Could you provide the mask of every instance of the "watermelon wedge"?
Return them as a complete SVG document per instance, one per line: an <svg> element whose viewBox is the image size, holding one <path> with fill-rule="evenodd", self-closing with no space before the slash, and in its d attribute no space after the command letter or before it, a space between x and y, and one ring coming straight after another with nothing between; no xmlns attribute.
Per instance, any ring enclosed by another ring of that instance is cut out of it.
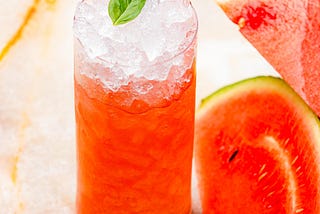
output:
<svg viewBox="0 0 320 214"><path fill-rule="evenodd" d="M196 114L195 135L195 161L203 214L232 214L236 213L255 214L273 213L272 214L296 213L315 214L320 213L320 123L318 118L298 95L281 79L273 77L257 77L236 83L219 90L203 100Z"/></svg>
<svg viewBox="0 0 320 214"><path fill-rule="evenodd" d="M216 0L229 18L235 23L239 25L241 32L247 39L261 54L280 74L310 106L320 117L320 0L220 0Z"/></svg>

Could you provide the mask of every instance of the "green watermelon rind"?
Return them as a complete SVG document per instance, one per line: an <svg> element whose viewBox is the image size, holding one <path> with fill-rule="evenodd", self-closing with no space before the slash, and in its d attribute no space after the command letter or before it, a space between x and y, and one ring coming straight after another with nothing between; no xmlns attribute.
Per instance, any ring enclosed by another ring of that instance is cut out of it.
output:
<svg viewBox="0 0 320 214"><path fill-rule="evenodd" d="M319 162L320 160L320 121L318 117L299 95L282 79L278 77L268 76L258 76L256 77L250 78L231 84L220 89L214 92L202 100L200 105L196 113L196 120L200 118L208 116L207 112L213 107L219 105L224 101L237 96L242 96L243 92L247 92L252 90L259 91L263 92L264 90L275 91L275 93L281 94L288 102L292 104L298 115L301 115L303 126L307 128L310 132L312 136L312 140L318 145L315 145L315 153L319 155Z"/></svg>

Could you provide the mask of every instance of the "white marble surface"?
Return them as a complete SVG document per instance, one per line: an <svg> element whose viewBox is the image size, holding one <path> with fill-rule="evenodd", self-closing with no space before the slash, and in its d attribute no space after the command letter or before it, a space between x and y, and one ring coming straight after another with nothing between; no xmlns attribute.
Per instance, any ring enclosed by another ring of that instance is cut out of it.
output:
<svg viewBox="0 0 320 214"><path fill-rule="evenodd" d="M0 57L0 96L1 100L0 111L0 213L12 214L19 213L33 214L52 213L74 213L75 175L75 152L72 73L73 69L72 34L71 26L75 1L71 0L0 0L0 32L7 32L0 34L0 54L9 42L13 41L5 57ZM197 80L197 102L220 87L238 80L259 75L276 74L273 70L239 33L236 26L231 23L218 8L212 0L194 0L193 3L198 13L199 19L199 24ZM194 201L194 213L201 213L196 195L196 180L193 179ZM24 19L30 12L31 18L15 40L15 36L24 23ZM34 4L34 10L29 8Z"/></svg>

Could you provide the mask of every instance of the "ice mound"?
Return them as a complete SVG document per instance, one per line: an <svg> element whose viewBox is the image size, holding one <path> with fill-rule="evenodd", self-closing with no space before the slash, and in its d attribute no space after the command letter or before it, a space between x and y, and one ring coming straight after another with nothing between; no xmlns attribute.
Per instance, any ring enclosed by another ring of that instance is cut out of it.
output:
<svg viewBox="0 0 320 214"><path fill-rule="evenodd" d="M101 81L106 89L116 91L122 86L132 82L134 78L150 80L163 81L167 79L171 69L175 66L176 77L181 78L186 70L192 66L192 59L187 64L184 59L186 57L182 53L190 46L196 36L197 26L196 15L189 1L157 0L147 0L144 8L139 16L132 21L124 25L114 26L108 14L108 0L91 0L79 2L74 20L74 34L77 41L76 51L81 59L81 65L78 66L81 74ZM150 85L139 85L133 88L138 92L144 94L154 86ZM173 82L179 79L172 79Z"/></svg>

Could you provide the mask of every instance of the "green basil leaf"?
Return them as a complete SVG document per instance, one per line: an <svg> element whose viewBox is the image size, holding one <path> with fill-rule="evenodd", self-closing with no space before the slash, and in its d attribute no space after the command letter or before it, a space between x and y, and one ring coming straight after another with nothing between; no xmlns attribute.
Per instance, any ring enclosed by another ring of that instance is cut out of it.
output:
<svg viewBox="0 0 320 214"><path fill-rule="evenodd" d="M114 25L117 25L124 24L136 18L140 13L145 4L146 0L110 0L108 7L108 12L111 19Z"/></svg>

